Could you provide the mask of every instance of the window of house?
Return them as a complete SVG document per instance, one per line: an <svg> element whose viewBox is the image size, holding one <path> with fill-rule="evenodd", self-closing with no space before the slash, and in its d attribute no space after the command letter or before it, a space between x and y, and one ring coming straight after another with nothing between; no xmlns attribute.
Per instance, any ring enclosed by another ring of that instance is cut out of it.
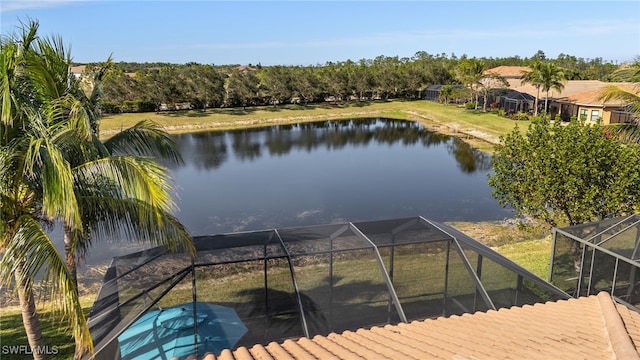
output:
<svg viewBox="0 0 640 360"><path fill-rule="evenodd" d="M583 120L587 120L588 110L586 109L580 109L580 119Z"/></svg>
<svg viewBox="0 0 640 360"><path fill-rule="evenodd" d="M598 121L599 117L599 110L592 110L591 113L591 121L596 122Z"/></svg>

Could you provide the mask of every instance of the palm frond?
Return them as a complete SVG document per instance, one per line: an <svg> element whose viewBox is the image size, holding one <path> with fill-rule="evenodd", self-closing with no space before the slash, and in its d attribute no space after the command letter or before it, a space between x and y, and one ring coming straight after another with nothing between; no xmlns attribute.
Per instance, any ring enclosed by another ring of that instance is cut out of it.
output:
<svg viewBox="0 0 640 360"><path fill-rule="evenodd" d="M44 99L54 99L63 97L68 91L70 87L75 85L77 81L70 70L71 62L71 54L65 47L61 37L56 36L45 38L38 38L34 44L34 51L29 53L28 60L26 68L29 75L34 80L33 85L40 96Z"/></svg>
<svg viewBox="0 0 640 360"><path fill-rule="evenodd" d="M106 190L114 190L109 184L116 185L121 198L130 198L139 200L169 212L174 210L176 206L172 196L173 190L173 185L167 169L156 162L152 159L144 157L126 155L103 158L84 163L73 169L74 181L77 186L84 186L88 189L93 189L100 186ZM109 195L117 197L115 193ZM83 191L77 188L76 190Z"/></svg>
<svg viewBox="0 0 640 360"><path fill-rule="evenodd" d="M640 95L637 93L633 93L625 90L616 86L608 86L602 91L600 99L605 102L613 100L619 100L621 103L626 104L630 111L634 113L640 117Z"/></svg>
<svg viewBox="0 0 640 360"><path fill-rule="evenodd" d="M182 163L182 159L174 139L157 124L148 120L142 120L133 126L120 132L104 142L105 146L113 154L129 154L156 157L178 163Z"/></svg>
<svg viewBox="0 0 640 360"><path fill-rule="evenodd" d="M78 256L83 256L89 249L93 241L122 241L136 243L145 243L160 246L164 246L173 251L181 249L191 254L195 254L195 249L192 243L191 237L185 227L172 214L135 199L121 198L106 198L102 196L85 196L80 198L82 208L87 216L84 222L90 237L75 237L74 248Z"/></svg>
<svg viewBox="0 0 640 360"><path fill-rule="evenodd" d="M52 218L61 218L65 223L69 224L73 227L80 227L80 216L73 187L73 175L69 163L65 160L64 155L57 147L50 143L50 139L42 137L33 138L28 143L28 147L25 152L23 170L25 177L33 182L41 189L42 195L42 211L48 216Z"/></svg>
<svg viewBox="0 0 640 360"><path fill-rule="evenodd" d="M10 43L8 44L3 44L0 54L0 103L2 107L2 111L0 115L0 122L5 125L12 125L14 117L13 111L15 110L12 93L12 84L15 78L16 56L18 50L15 44Z"/></svg>
<svg viewBox="0 0 640 360"><path fill-rule="evenodd" d="M640 126L637 124L622 124L624 125L619 125L615 127L615 131L618 137L623 143L630 144L640 144Z"/></svg>
<svg viewBox="0 0 640 360"><path fill-rule="evenodd" d="M22 23L22 30L20 35L15 34L8 37L2 37L0 40L0 103L1 107L0 116L0 123L11 126L21 105L30 104L18 101L21 96L16 93L19 87L18 80L24 77L20 74L27 61L25 59L26 54L31 51L32 43L37 40L37 30L39 26L38 21L30 21L27 23ZM5 136L1 132L0 136Z"/></svg>
<svg viewBox="0 0 640 360"><path fill-rule="evenodd" d="M87 344L92 349L92 340L83 311L77 296L75 296L76 288L63 260L51 239L40 225L29 216L22 216L17 225L18 230L11 240L0 262L0 278L4 284L8 284L15 273L20 273L21 277L16 278L16 286L23 286L29 293L33 291L32 285L35 278L40 274L44 273L50 288L50 297L55 310L59 311L63 317L67 318L72 329L77 343ZM22 271L16 272L18 266L22 266Z"/></svg>

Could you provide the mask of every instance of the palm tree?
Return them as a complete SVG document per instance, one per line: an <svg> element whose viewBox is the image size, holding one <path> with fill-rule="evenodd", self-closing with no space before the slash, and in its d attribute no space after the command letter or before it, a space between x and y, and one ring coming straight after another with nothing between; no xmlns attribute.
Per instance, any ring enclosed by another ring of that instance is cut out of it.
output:
<svg viewBox="0 0 640 360"><path fill-rule="evenodd" d="M77 261L86 255L94 238L127 238L158 245L164 245L173 250L180 245L193 252L190 236L187 231L171 213L176 207L171 195L173 190L167 170L149 159L160 158L174 162L182 161L174 140L157 125L149 121L142 121L130 128L124 130L104 142L99 140L99 104L101 97L101 81L111 65L111 58L102 65L96 68L86 77L67 79L67 99L61 110L75 126L55 139L66 146L75 181L74 186L82 214L84 229L74 229L64 223L65 256L70 273L77 285ZM68 69L71 64L68 60L63 69ZM46 48L49 44L42 44L39 48ZM144 219L136 223L130 219Z"/></svg>
<svg viewBox="0 0 640 360"><path fill-rule="evenodd" d="M3 44L2 60L7 60L10 54L23 54L14 61L3 61L2 83L2 111L3 149L0 167L3 218L0 225L3 235L1 245L6 250L1 262L0 275L7 284L14 275L21 301L24 294L23 318L31 347L44 346L36 312L32 285L37 272L44 267L52 280L54 296L63 295L65 311L74 311L69 317L76 341L76 358L92 350L91 339L78 300L76 266L78 258L86 255L94 237L121 237L165 245L172 249L181 246L192 252L193 248L187 230L170 214L175 205L171 197L172 189L167 170L145 155L155 155L180 160L175 145L168 135L152 123L142 122L103 143L98 138L98 121L99 84L105 68L99 69L90 82L75 78L70 72L70 55L65 52L60 39L36 39L37 23L31 23L29 29L32 39L10 39ZM41 225L58 221L64 225L66 266ZM19 44L34 44L19 51L13 51ZM26 214L30 222L19 221ZM27 229L29 237L22 235Z"/></svg>
<svg viewBox="0 0 640 360"><path fill-rule="evenodd" d="M539 61L535 61L530 66L531 70L522 72L521 80L521 84L530 84L534 86L537 90L537 94L535 98L534 107L534 115L537 116L538 114L538 105L540 90L543 81L542 78L542 70L543 64Z"/></svg>
<svg viewBox="0 0 640 360"><path fill-rule="evenodd" d="M63 113L70 127L52 139L64 146L74 179L74 189L82 221L81 228L63 221L66 265L77 289L77 262L88 253L93 242L98 239L117 238L165 246L174 251L180 246L194 253L189 234L183 226L171 213L176 208L172 197L173 189L167 169L157 164L152 158L159 157L177 162L182 161L175 143L169 135L151 122L143 121L104 142L98 139L99 102L101 95L101 81L110 64L109 58L106 63L93 71L91 76L78 79L72 76L59 85L64 87L47 92L55 112ZM71 63L68 56L64 61L61 41L55 43L54 49L46 42L38 45L47 65L62 60L64 64L58 67L41 67L54 71L47 78L56 78L56 71L60 71L57 77L64 78L64 74L68 74ZM90 349L76 345L76 359ZM64 101L58 101L55 94L64 94ZM50 60L45 54L52 55Z"/></svg>
<svg viewBox="0 0 640 360"><path fill-rule="evenodd" d="M444 85L440 90L440 99L445 102L444 103L445 106L448 105L449 101L453 96L454 92L454 88L450 85Z"/></svg>
<svg viewBox="0 0 640 360"><path fill-rule="evenodd" d="M484 68L484 64L479 60L474 58L470 59L462 59L456 68L456 75L457 79L465 85L469 87L471 91L475 94L475 109L478 110L478 97L479 89L482 85L481 81L483 77Z"/></svg>
<svg viewBox="0 0 640 360"><path fill-rule="evenodd" d="M564 89L564 84L567 82L566 77L562 69L558 67L555 63L551 62L547 62L541 67L540 72L540 83L542 90L546 92L545 103L545 114L548 114L548 106L549 92L552 88L560 92Z"/></svg>
<svg viewBox="0 0 640 360"><path fill-rule="evenodd" d="M37 39L37 23L31 22L22 28L23 33L0 39L0 178L0 251L2 255L0 262L0 282L8 287L13 284L19 298L24 326L31 349L44 349L44 341L35 305L34 280L38 274L43 274L48 281L51 301L67 318L76 342L91 348L91 337L75 290L75 286L60 255L46 231L47 226L57 219L62 219L75 226L80 222L80 216L72 187L71 171L64 159L63 151L50 140L58 129L50 125L59 114L42 111L40 99L32 95L37 91L30 80L30 60L34 55L34 43ZM34 350L33 355L35 359L43 359L45 355Z"/></svg>

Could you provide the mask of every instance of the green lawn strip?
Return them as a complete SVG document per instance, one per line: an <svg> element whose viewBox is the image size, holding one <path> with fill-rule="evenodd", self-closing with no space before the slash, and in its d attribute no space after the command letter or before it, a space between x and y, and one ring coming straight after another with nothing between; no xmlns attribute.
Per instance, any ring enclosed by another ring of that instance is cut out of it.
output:
<svg viewBox="0 0 640 360"><path fill-rule="evenodd" d="M493 249L516 263L537 275L543 279L548 280L551 257L551 235L543 239L539 239L509 244L506 244Z"/></svg>
<svg viewBox="0 0 640 360"><path fill-rule="evenodd" d="M72 359L75 346L71 330L66 326L66 320L61 320L60 316L55 313L48 306L44 305L38 308L38 313L41 323L43 335L47 349L50 358L61 359ZM9 354L10 350L8 347L15 346L21 347L28 346L28 343L22 320L21 312L18 306L13 306L8 308L0 308L0 359L4 360L29 358L31 356L24 353L24 349L14 348L14 352L18 351L23 352L20 354ZM81 297L81 302L85 315L88 316L95 298L95 294Z"/></svg>

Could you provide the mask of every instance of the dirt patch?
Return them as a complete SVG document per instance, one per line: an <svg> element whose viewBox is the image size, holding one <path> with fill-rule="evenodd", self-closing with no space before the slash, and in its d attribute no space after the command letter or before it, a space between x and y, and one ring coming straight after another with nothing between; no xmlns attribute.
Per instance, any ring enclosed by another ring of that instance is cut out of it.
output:
<svg viewBox="0 0 640 360"><path fill-rule="evenodd" d="M528 219L504 219L506 220L491 222L451 222L447 223L476 240L488 246L493 247L525 241L542 239L546 237L551 231L548 225Z"/></svg>

